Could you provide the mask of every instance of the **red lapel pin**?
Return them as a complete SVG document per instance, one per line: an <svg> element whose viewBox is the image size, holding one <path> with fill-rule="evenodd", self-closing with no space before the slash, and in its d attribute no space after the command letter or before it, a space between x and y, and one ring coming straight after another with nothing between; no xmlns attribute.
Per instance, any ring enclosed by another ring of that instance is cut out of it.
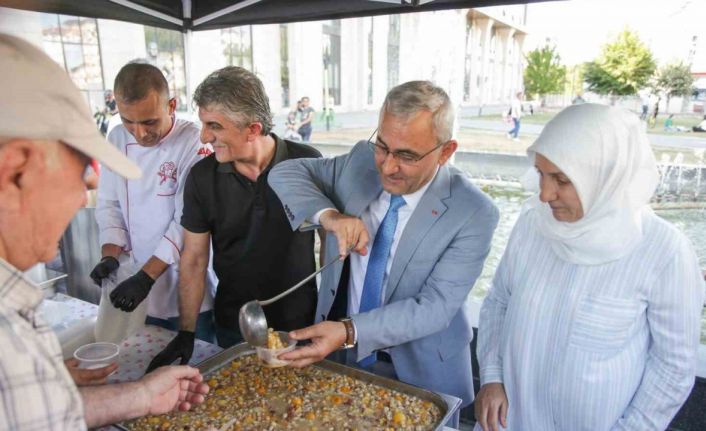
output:
<svg viewBox="0 0 706 431"><path fill-rule="evenodd" d="M432 215L436 216L437 214L438 216L438 211L434 210L432 210Z"/></svg>

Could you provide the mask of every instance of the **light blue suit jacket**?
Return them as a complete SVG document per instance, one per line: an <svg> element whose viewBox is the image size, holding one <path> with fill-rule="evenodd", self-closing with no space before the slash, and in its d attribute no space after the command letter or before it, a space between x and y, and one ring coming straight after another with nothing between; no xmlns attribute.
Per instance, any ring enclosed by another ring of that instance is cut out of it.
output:
<svg viewBox="0 0 706 431"><path fill-rule="evenodd" d="M493 232L498 222L498 211L491 199L472 184L464 173L447 165L441 167L411 216L403 232L394 256L384 296L384 307L352 316L358 333L357 355L358 361L376 350L388 349L399 380L462 398L465 406L473 401L473 387L469 344L473 336L471 324L462 305L480 273L489 250ZM327 159L303 159L289 160L276 165L269 176L269 182L282 202L293 229L298 228L323 208L336 208L342 213L358 217L382 191L379 174L375 166L373 153L366 142L359 142L349 154ZM317 321L325 320L333 303L343 266L342 261L322 272L316 316ZM338 252L335 235L326 235L326 261L332 260Z"/></svg>

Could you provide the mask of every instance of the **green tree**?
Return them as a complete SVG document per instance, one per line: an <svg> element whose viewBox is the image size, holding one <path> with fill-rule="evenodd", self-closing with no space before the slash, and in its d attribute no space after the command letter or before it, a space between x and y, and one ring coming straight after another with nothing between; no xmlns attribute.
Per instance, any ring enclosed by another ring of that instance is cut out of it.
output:
<svg viewBox="0 0 706 431"><path fill-rule="evenodd" d="M605 94L613 96L635 95L638 90L646 86L655 71L656 63L650 50L642 42L636 34L626 29L622 32L611 42L603 46L602 51L597 59L585 65L584 78L589 90L599 94Z"/></svg>
<svg viewBox="0 0 706 431"><path fill-rule="evenodd" d="M527 65L524 71L524 82L525 92L531 95L539 97L543 107L544 103L544 99L547 94L562 92L566 81L566 67L560 64L560 57L553 46L545 45L547 46L530 51L526 56Z"/></svg>
<svg viewBox="0 0 706 431"><path fill-rule="evenodd" d="M666 97L666 103L668 108L671 97L677 97L689 95L693 90L694 77L691 73L690 66L681 62L667 64L659 69L655 77L653 86L655 90L662 92Z"/></svg>
<svg viewBox="0 0 706 431"><path fill-rule="evenodd" d="M569 95L572 98L578 95L583 93L584 73L584 67L582 63L577 65L567 67L566 77L567 75L566 83L564 87L564 93Z"/></svg>

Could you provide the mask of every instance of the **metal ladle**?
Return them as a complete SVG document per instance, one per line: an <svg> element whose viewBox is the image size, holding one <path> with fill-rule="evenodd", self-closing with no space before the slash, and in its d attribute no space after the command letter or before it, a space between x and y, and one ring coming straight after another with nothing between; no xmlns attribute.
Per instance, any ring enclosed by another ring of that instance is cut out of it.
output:
<svg viewBox="0 0 706 431"><path fill-rule="evenodd" d="M267 346L267 339L268 327L265 314L262 307L271 304L293 292L305 284L325 269L341 259L339 255L336 258L327 263L316 271L302 280L294 286L272 298L265 300L253 300L248 302L242 306L239 312L239 325L242 336L251 346ZM351 253L349 248L348 253Z"/></svg>

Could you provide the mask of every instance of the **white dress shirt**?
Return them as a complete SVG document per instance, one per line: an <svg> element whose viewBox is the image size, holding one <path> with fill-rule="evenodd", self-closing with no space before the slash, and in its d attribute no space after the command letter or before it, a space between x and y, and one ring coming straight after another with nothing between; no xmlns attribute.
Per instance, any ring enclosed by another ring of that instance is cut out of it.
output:
<svg viewBox="0 0 706 431"><path fill-rule="evenodd" d="M348 286L348 316L358 314L368 262L376 233L390 206L391 194L383 190L380 194L363 212L360 217L365 225L369 235L368 253L364 256L353 252L350 257L350 274ZM383 279L381 297L385 297L385 289L396 250L405 227L418 204L438 173L438 167L433 177L418 190L410 194L402 195L405 203L398 211L398 220ZM320 215L332 208L326 208L315 214L311 221L315 224L319 224Z"/></svg>

